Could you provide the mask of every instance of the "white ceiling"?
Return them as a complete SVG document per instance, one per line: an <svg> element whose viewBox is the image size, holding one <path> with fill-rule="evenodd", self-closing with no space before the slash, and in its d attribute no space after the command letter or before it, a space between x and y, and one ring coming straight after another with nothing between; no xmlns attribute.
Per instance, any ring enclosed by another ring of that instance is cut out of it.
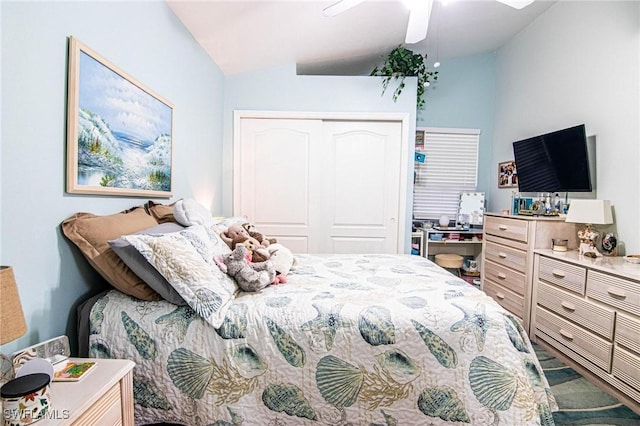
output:
<svg viewBox="0 0 640 426"><path fill-rule="evenodd" d="M381 63L383 56L404 41L409 12L401 0L368 0L335 17L324 17L322 10L336 1L297 0L281 1L256 0L252 1L232 0L166 0L172 10L226 75L295 63L300 74L320 74L367 75L374 65ZM493 0L451 0L446 4L436 0L431 16L427 39L407 47L417 52L428 53L431 65L436 57L442 62L446 59L490 52L499 48L554 4L555 0L538 0L520 11Z"/></svg>

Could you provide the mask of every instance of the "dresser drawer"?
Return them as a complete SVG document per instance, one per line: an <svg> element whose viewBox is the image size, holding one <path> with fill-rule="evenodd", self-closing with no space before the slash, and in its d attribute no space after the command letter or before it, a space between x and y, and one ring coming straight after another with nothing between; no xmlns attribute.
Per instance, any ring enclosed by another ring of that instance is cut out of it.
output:
<svg viewBox="0 0 640 426"><path fill-rule="evenodd" d="M615 311L591 302L548 284L539 281L538 286L537 303L577 324L601 335L609 340L613 338Z"/></svg>
<svg viewBox="0 0 640 426"><path fill-rule="evenodd" d="M540 257L538 276L540 279L572 291L581 295L585 295L585 289L587 272L585 268L545 257Z"/></svg>
<svg viewBox="0 0 640 426"><path fill-rule="evenodd" d="M120 384L116 383L77 420L73 425L122 425L122 408L121 401Z"/></svg>
<svg viewBox="0 0 640 426"><path fill-rule="evenodd" d="M516 293L524 296L525 292L525 275L490 261L485 261L484 268L484 278L498 283L502 286L511 290Z"/></svg>
<svg viewBox="0 0 640 426"><path fill-rule="evenodd" d="M612 353L612 343L571 323L559 316L539 306L536 309L536 329L541 331L604 370L610 372L611 359Z"/></svg>
<svg viewBox="0 0 640 426"><path fill-rule="evenodd" d="M640 283L615 276L606 274L596 271L589 271L587 278L587 296L601 301L615 307L632 313L636 315L640 315Z"/></svg>
<svg viewBox="0 0 640 426"><path fill-rule="evenodd" d="M615 341L616 343L634 351L640 355L640 320L628 316L618 312L617 315L616 324Z"/></svg>
<svg viewBox="0 0 640 426"><path fill-rule="evenodd" d="M515 315L523 322L523 315L525 311L524 297L509 290L489 280L483 280L483 291L492 298L500 305Z"/></svg>
<svg viewBox="0 0 640 426"><path fill-rule="evenodd" d="M613 375L636 389L640 390L640 356L627 351L616 345L614 352L612 371Z"/></svg>
<svg viewBox="0 0 640 426"><path fill-rule="evenodd" d="M529 222L526 220L522 220L498 217L486 217L484 228L485 233L519 241L526 243L528 240L528 230Z"/></svg>
<svg viewBox="0 0 640 426"><path fill-rule="evenodd" d="M526 271L526 253L527 252L487 241L485 243L485 251L484 258L498 264L506 266L520 272L525 273Z"/></svg>

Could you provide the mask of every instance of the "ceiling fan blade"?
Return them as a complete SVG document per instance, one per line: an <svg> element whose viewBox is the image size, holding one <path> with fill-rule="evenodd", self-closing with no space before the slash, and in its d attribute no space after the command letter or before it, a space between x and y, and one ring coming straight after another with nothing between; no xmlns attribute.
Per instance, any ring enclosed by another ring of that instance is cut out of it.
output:
<svg viewBox="0 0 640 426"><path fill-rule="evenodd" d="M496 0L499 2L514 8L517 9L522 9L527 6L534 2L534 0Z"/></svg>
<svg viewBox="0 0 640 426"><path fill-rule="evenodd" d="M426 38L432 8L434 0L423 0L425 1L414 2L411 9L406 34L405 43L410 44L416 43Z"/></svg>
<svg viewBox="0 0 640 426"><path fill-rule="evenodd" d="M332 17L337 15L367 0L341 0L328 7L323 10L323 15L327 17Z"/></svg>

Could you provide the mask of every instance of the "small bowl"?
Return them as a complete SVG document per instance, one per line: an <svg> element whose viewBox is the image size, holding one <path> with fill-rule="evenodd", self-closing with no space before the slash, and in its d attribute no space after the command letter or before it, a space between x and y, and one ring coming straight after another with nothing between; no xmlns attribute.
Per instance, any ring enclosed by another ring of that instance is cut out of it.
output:
<svg viewBox="0 0 640 426"><path fill-rule="evenodd" d="M625 261L636 264L640 264L640 255L638 254L635 254L631 255L627 255L623 257Z"/></svg>

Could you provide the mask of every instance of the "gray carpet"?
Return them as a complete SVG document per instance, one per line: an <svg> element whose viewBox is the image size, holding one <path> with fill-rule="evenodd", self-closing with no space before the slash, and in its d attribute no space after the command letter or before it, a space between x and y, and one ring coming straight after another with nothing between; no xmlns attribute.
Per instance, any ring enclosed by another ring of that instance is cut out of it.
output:
<svg viewBox="0 0 640 426"><path fill-rule="evenodd" d="M550 354L540 346L534 343L534 348L560 409L559 411L553 413L553 418L556 425L607 425L640 426L640 416L614 398L593 385L578 373Z"/></svg>

